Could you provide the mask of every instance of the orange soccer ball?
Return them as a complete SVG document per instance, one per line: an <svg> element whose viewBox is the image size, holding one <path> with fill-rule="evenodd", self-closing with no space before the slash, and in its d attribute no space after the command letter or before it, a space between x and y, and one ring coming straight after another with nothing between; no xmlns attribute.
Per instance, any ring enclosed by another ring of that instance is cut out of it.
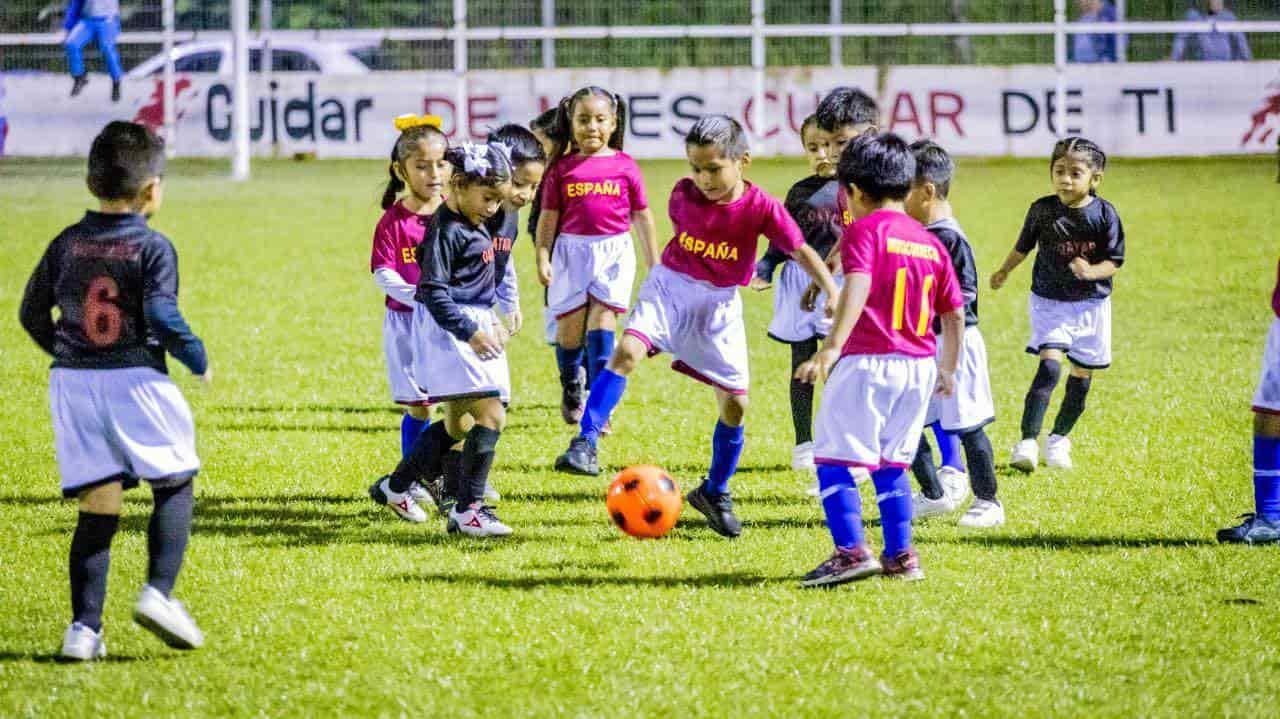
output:
<svg viewBox="0 0 1280 719"><path fill-rule="evenodd" d="M615 478L609 488L606 499L606 507L614 523L625 533L638 538L658 538L668 532L676 523L682 508L682 499L678 485L664 469L650 465L636 465L624 469Z"/></svg>

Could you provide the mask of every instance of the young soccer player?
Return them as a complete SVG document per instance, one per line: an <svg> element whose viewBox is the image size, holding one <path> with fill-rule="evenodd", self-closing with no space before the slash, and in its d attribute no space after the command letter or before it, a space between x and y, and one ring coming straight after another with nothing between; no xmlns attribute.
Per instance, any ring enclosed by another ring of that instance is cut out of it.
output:
<svg viewBox="0 0 1280 719"><path fill-rule="evenodd" d="M959 521L961 527L983 528L1004 524L1004 509L996 495L997 487L992 446L984 428L995 419L984 338L978 327L978 276L972 249L963 230L955 218L948 197L955 166L946 150L932 141L922 140L910 145L916 164L915 177L905 203L906 212L937 238L949 254L964 300L965 327L955 377L955 392L949 397L934 397L929 405L925 423L958 437L963 446L968 468L968 483L972 485L975 500ZM918 519L944 514L958 507L969 487L953 483L964 474L936 471L926 435L922 434L918 452L912 467L923 491L913 496L913 516ZM940 322L935 319L934 332L940 332Z"/></svg>
<svg viewBox="0 0 1280 719"><path fill-rule="evenodd" d="M412 377L413 350L412 313L419 272L415 254L432 216L444 200L443 189L449 178L451 167L444 157L448 146L447 138L439 129L439 117L406 115L396 118L395 125L401 132L393 147L388 171L389 179L380 202L385 212L375 227L370 265L374 281L385 296L386 312L383 324L383 345L392 400L406 409L401 421L401 455L407 455L417 437L429 422L429 399Z"/></svg>
<svg viewBox="0 0 1280 719"><path fill-rule="evenodd" d="M510 191L512 168L504 149L491 144L451 147L445 156L453 167L446 202L439 208L419 252L421 272L414 309L414 334L418 348L414 357L414 378L435 402L446 404L446 417L427 427L393 472L371 485L370 496L407 521L424 522L427 516L408 493L412 483L433 476L443 466L446 451L463 441L455 506L448 511L447 530L474 537L503 536L512 532L482 500L505 417L505 405L510 395L509 371L504 351L508 333L493 312L498 282L504 275L512 242L494 235L490 229Z"/></svg>
<svg viewBox="0 0 1280 719"><path fill-rule="evenodd" d="M1253 456L1255 512L1243 515L1244 521L1239 525L1219 530L1216 535L1219 542L1230 543L1264 544L1280 542L1280 266L1278 266L1276 283L1271 300L1274 318L1268 332L1260 381L1253 400L1254 422Z"/></svg>
<svg viewBox="0 0 1280 719"><path fill-rule="evenodd" d="M596 443L605 422L620 401L629 375L643 358L665 351L674 355L673 368L713 387L720 412L712 437L712 460L704 482L687 495L690 504L706 516L710 527L722 536L737 537L742 527L734 512L728 486L742 452L748 385L747 346L738 286L747 284L752 274L756 242L761 235L791 256L835 299L835 285L820 256L804 243L802 234L781 203L742 177L750 161L746 134L736 121L720 114L698 119L686 137L686 151L693 175L677 182L667 206L675 234L642 287L623 338L589 393L580 433L556 462L557 469L592 476L599 474Z"/></svg>
<svg viewBox="0 0 1280 719"><path fill-rule="evenodd" d="M1061 408L1045 447L1046 463L1049 467L1072 468L1069 434L1083 412L1093 373L1111 365L1111 299L1113 278L1124 261L1124 229L1115 207L1095 194L1105 172L1106 156L1097 144L1077 136L1058 141L1052 153L1050 176L1055 192L1032 203L1016 245L989 281L996 291L1032 250L1036 250L1029 307L1032 330L1026 352L1040 356L1039 366L1025 400L1021 424L1022 437L1013 450L1010 465L1026 472L1035 471L1039 455L1038 439L1050 397L1058 381L1064 355L1072 364Z"/></svg>
<svg viewBox="0 0 1280 719"><path fill-rule="evenodd" d="M490 144L504 149L512 166L512 178L508 186L509 192L503 203L503 212L490 221L490 228L495 237L514 244L519 230L519 211L536 198L547 163L547 157L544 147L533 132L517 124L506 124L491 132L486 139ZM514 262L507 262L504 276L499 285L497 296L498 307L506 319L508 329L513 336L523 327L523 317L520 310L518 282ZM501 219L501 225L492 224Z"/></svg>
<svg viewBox="0 0 1280 719"><path fill-rule="evenodd" d="M802 586L833 585L880 573L906 579L923 578L918 557L911 545L911 498L905 471L917 450L930 396L936 391L945 396L951 395L964 321L964 301L949 258L943 244L904 212L904 202L915 176L915 162L907 143L894 134L867 135L853 139L838 162L838 175L856 221L844 231L839 247L845 280L831 331L819 352L797 370L797 377L810 382L826 377L816 434L815 451L823 507L835 546L832 556L802 578ZM885 547L879 562L865 544L854 472L870 473L880 507ZM935 364L935 338L932 321L936 315L942 319L943 351Z"/></svg>
<svg viewBox="0 0 1280 719"><path fill-rule="evenodd" d="M191 411L177 387L167 376L166 350L206 383L212 376L203 343L190 329L177 307L178 274L175 248L167 238L148 227L148 218L161 207L165 161L163 141L142 125L113 121L94 139L89 154L87 183L100 207L60 233L48 247L27 284L19 312L22 325L40 347L54 357L50 377L50 399L55 445L63 495L79 499L79 518L71 544L69 567L73 621L65 633L60 656L69 660L94 660L106 655L102 625L111 543L119 524L123 491L145 480L151 485L154 504L148 528L148 577L135 605L133 619L173 648L190 649L202 646L204 637L181 603L171 597L189 538L194 504L193 481L199 469Z"/></svg>
<svg viewBox="0 0 1280 719"><path fill-rule="evenodd" d="M561 101L550 134L555 146L544 181L541 212L536 233L538 273L541 283L548 288L548 306L557 318L557 357L562 387L562 414L567 422L579 415L578 370L585 343L587 387L591 387L613 351L617 316L628 308L635 275L635 254L629 230L635 228L647 267L652 268L657 254L656 235L640 171L633 159L622 151L626 126L625 105L619 97L597 86L586 86Z"/></svg>

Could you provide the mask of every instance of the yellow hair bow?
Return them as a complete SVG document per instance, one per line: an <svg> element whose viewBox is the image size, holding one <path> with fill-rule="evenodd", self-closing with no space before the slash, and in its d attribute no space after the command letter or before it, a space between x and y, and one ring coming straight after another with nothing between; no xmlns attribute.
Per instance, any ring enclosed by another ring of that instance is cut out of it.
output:
<svg viewBox="0 0 1280 719"><path fill-rule="evenodd" d="M401 114L394 119L394 123L395 129L402 132L414 127L425 126L436 127L438 130L441 126L442 120L441 116L429 115Z"/></svg>

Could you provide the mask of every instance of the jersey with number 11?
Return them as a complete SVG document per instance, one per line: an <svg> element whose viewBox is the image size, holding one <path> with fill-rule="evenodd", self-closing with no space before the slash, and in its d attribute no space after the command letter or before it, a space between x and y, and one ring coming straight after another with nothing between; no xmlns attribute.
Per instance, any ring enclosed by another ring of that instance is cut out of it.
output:
<svg viewBox="0 0 1280 719"><path fill-rule="evenodd" d="M843 270L846 275L853 273L870 275L871 287L865 307L842 350L842 355L878 355L895 354L913 357L931 357L935 355L934 317L962 307L964 302L951 260L944 246L919 223L904 213L891 210L878 210L845 227L840 246Z"/></svg>

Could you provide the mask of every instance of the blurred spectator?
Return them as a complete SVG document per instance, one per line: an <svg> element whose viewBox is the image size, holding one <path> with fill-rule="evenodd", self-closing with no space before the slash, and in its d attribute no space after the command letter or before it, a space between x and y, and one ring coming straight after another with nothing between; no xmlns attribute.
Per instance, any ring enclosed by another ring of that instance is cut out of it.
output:
<svg viewBox="0 0 1280 719"><path fill-rule="evenodd" d="M1069 61L1079 63L1117 62L1117 35L1104 33L1090 34L1073 34L1070 47ZM1080 14L1077 23L1114 23L1117 18L1115 6L1102 0L1078 0Z"/></svg>
<svg viewBox="0 0 1280 719"><path fill-rule="evenodd" d="M1216 31L1208 33L1179 33L1175 38L1172 50L1172 60L1197 59L1204 61L1219 61L1252 60L1251 52L1245 35L1240 32L1223 33ZM1206 0L1202 3L1205 9L1204 15L1195 7L1189 7L1184 20L1189 21L1237 21L1236 16L1229 10L1225 8L1223 0ZM1194 38L1194 47L1198 49L1198 57L1189 57L1188 48Z"/></svg>
<svg viewBox="0 0 1280 719"><path fill-rule="evenodd" d="M112 102L120 100L120 82L123 72L119 54L116 47L116 39L120 31L119 0L69 0L63 26L67 32L64 42L69 71L74 81L70 96L77 96L89 82L82 55L83 47L94 39L103 57L112 81Z"/></svg>

